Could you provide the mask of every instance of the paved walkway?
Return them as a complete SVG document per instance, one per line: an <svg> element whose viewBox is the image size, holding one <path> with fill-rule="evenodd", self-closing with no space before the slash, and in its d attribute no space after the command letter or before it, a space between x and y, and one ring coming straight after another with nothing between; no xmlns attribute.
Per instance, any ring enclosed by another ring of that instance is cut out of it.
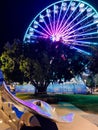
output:
<svg viewBox="0 0 98 130"><path fill-rule="evenodd" d="M60 103L57 105L52 105L56 107L56 110L58 114L62 115L67 114L71 112L75 113L75 115L74 119L72 123L57 123L58 129L59 130L98 130L97 124L96 126L95 123L96 125L95 120L98 124L98 116L86 113L77 108L73 105L68 103L60 102L62 103Z"/></svg>

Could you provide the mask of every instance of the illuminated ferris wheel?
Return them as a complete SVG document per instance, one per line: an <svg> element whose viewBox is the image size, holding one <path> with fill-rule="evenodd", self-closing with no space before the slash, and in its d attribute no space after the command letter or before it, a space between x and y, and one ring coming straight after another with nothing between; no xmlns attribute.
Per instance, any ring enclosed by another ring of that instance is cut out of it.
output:
<svg viewBox="0 0 98 130"><path fill-rule="evenodd" d="M79 47L85 47L94 46L98 45L98 13L91 5L86 2L79 0L62 0L57 2L56 2L48 6L39 13L32 21L27 29L27 30L23 39L24 43L31 43L35 42L36 39L49 39L53 42L57 42L59 41L66 45L68 45L72 47L74 49L80 52L90 55L90 53L85 51Z"/></svg>

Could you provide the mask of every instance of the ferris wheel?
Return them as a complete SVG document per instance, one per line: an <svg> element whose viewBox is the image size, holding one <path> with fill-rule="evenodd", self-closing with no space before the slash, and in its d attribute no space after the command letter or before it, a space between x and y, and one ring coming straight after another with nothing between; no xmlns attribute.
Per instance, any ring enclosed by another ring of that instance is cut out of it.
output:
<svg viewBox="0 0 98 130"><path fill-rule="evenodd" d="M36 39L49 39L53 42L59 42L59 41L73 49L74 49L81 53L86 53L84 54L90 55L90 52L85 51L82 47L87 47L94 46L98 45L98 13L91 5L86 2L79 0L61 0L59 1L54 3L48 6L39 13L31 22L24 36L24 40L23 38L24 43L31 43L35 42Z"/></svg>

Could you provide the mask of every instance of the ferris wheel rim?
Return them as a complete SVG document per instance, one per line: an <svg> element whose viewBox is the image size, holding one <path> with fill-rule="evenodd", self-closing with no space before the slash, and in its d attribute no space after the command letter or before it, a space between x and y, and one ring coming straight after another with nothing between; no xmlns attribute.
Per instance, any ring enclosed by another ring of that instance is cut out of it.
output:
<svg viewBox="0 0 98 130"><path fill-rule="evenodd" d="M43 10L38 13L30 23L26 31L24 36L23 41L25 43L26 36L30 28L36 19L45 11L51 7L57 4L65 2L70 2L70 0L60 0L60 1L55 2L51 4L50 5L45 7ZM84 4L91 8L94 12L96 14L98 14L97 10L91 5L88 3L84 1L80 0L71 0L73 2L79 2Z"/></svg>

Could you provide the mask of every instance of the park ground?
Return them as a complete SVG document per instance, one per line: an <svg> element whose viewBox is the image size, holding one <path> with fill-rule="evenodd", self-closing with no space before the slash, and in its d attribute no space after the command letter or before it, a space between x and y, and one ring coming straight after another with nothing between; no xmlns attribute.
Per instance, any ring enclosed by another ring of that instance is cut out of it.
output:
<svg viewBox="0 0 98 130"><path fill-rule="evenodd" d="M67 114L71 112L75 113L75 115L74 119L72 123L56 123L58 128L58 130L84 130L82 129L89 130L98 130L98 121L97 123L98 119L98 95L56 95L54 96L48 96L47 101L52 103L51 105L57 108L56 109L56 110L59 115L62 115ZM17 95L19 98L27 100L27 99L34 98L34 95L30 94L17 94ZM1 124L0 123L0 127L4 129L1 130L9 130L7 129L11 130L11 128L5 123ZM54 98L56 102L58 98L59 100L59 102L53 103L52 100L54 100ZM44 94L44 96L40 96L39 98L46 99Z"/></svg>
<svg viewBox="0 0 98 130"><path fill-rule="evenodd" d="M41 95L37 96L37 97L31 94L19 94L18 92L17 97L19 97L21 99L26 100L31 99L35 99L35 98L43 100L51 104L58 103L60 101L70 103L74 105L84 111L88 113L97 114L98 114L98 95L90 95L74 94L75 95L71 94L65 94L49 95L43 95L39 96Z"/></svg>
<svg viewBox="0 0 98 130"><path fill-rule="evenodd" d="M71 130L84 130L82 129L91 130L97 130L98 128L98 95L77 95L65 94L61 95L52 95L44 96L46 95L36 97L42 100L44 100L48 102L55 107L58 114L61 115L67 114L71 112L75 113L75 115L74 119L72 123L57 123L58 130L66 130L64 129ZM33 96L35 95L30 94L17 94L17 96L23 99L27 100L31 98L37 98ZM53 103L56 102L55 104Z"/></svg>

